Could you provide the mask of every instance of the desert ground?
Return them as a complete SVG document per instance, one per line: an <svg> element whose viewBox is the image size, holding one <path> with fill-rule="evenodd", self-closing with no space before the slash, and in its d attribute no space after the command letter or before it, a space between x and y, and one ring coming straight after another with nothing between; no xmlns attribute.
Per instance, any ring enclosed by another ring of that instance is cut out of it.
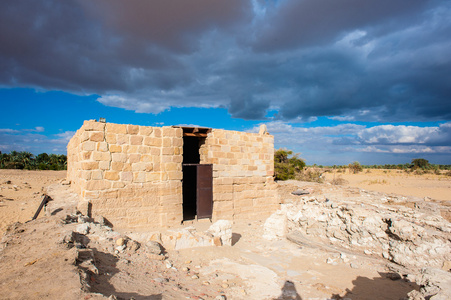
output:
<svg viewBox="0 0 451 300"><path fill-rule="evenodd" d="M443 175L416 175L380 170L365 171L358 174L324 174L325 182L320 184L296 181L279 182L281 209L268 219L235 221L232 225L232 245L181 248L176 250L162 244L160 249L145 233L117 232L99 220L92 220L76 213L77 197L71 190L63 171L40 171L0 170L0 232L3 236L0 248L0 299L305 299L424 299L435 295L436 299L450 299L446 286L450 287L451 243L450 206L451 178ZM204 220L182 225L178 228L151 228L149 232L176 232L191 237L208 230L213 223ZM39 205L43 192L54 198L36 220L30 221ZM329 184L334 176L340 176L347 181L343 186Z"/></svg>

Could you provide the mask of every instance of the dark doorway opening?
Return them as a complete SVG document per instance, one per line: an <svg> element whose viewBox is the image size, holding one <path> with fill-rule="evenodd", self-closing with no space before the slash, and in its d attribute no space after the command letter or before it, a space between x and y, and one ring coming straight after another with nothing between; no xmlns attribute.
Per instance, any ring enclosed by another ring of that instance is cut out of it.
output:
<svg viewBox="0 0 451 300"><path fill-rule="evenodd" d="M205 142L207 135L210 130L209 128L200 128L182 127L183 131L183 179L182 183L183 199L183 221L204 218L211 218L212 214L212 205L213 201L212 186L212 164L200 164L200 148Z"/></svg>

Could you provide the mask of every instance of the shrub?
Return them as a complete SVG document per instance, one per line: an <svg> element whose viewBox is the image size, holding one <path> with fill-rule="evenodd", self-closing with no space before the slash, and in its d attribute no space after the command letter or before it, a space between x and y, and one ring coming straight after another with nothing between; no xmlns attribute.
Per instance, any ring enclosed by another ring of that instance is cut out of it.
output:
<svg viewBox="0 0 451 300"><path fill-rule="evenodd" d="M289 150L285 149L278 149L275 153L274 158L274 162L275 180L282 180L295 179L297 174L302 171L305 166L305 162L302 159L298 158L298 154L293 154L293 152Z"/></svg>
<svg viewBox="0 0 451 300"><path fill-rule="evenodd" d="M363 168L360 164L360 163L356 161L354 162L353 163L348 165L348 167L353 174L356 174L362 171L363 169Z"/></svg>

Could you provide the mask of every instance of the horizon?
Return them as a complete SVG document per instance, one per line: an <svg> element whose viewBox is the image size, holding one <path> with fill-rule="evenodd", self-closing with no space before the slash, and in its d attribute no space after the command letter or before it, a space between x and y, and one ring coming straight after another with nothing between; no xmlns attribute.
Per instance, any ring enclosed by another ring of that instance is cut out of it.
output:
<svg viewBox="0 0 451 300"><path fill-rule="evenodd" d="M252 0L214 1L196 0L189 3L177 0L172 5L164 1L96 1L19 0L0 3L0 96L3 114L0 123L0 152L27 151L34 154L45 153L66 154L66 145L70 138L82 125L84 120L106 118L107 122L153 126L191 125L230 130L257 132L260 125L265 124L275 139L275 149L285 148L297 153L310 165L346 165L358 160L362 165L405 164L422 157L432 164L451 165L451 37L447 33L451 27L451 1L414 1L406 6L405 1L359 2L351 0L345 2L277 0L270 1Z"/></svg>

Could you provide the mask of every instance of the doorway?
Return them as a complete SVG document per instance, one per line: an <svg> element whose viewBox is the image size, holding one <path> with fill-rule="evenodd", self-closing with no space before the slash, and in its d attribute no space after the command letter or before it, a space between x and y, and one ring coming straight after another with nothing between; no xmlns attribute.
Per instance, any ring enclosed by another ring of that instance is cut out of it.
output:
<svg viewBox="0 0 451 300"><path fill-rule="evenodd" d="M213 199L213 190L212 186L213 170L212 164L201 164L200 159L200 148L205 142L208 133L212 129L204 128L182 127L183 131L183 161L182 165L183 175L182 185L183 197L183 221L212 217Z"/></svg>

